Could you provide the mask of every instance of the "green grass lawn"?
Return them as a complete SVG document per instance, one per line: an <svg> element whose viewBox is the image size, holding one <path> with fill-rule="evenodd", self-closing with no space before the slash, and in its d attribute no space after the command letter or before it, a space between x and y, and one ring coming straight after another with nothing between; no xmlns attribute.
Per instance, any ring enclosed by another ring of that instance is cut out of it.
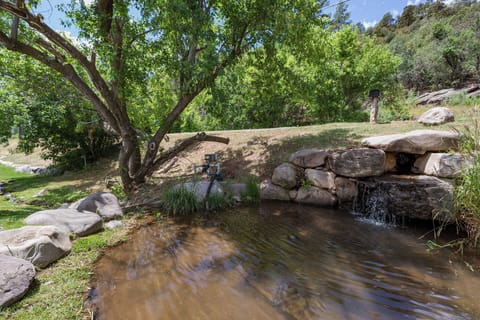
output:
<svg viewBox="0 0 480 320"><path fill-rule="evenodd" d="M27 295L19 302L0 311L0 319L43 319L47 320L56 319L90 319L90 314L83 308L83 300L88 289L91 276L93 272L93 263L99 256L103 249L125 239L127 231L126 227L111 231L107 231L74 240L71 253L43 270L38 270L35 282ZM0 165L0 181L8 183L5 190L16 198L16 202L9 202L5 196L0 196L0 226L6 229L22 227L24 218L33 212L50 208L55 208L65 202L72 202L86 195L87 191L74 186L80 180L62 177L37 176L16 172L11 168ZM45 195L37 197L35 196L40 190L49 190ZM81 171L77 175L82 176Z"/></svg>

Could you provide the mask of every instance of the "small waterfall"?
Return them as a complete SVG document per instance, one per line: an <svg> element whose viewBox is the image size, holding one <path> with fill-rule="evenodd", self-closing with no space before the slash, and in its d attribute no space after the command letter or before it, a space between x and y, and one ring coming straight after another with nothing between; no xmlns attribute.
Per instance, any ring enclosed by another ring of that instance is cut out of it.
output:
<svg viewBox="0 0 480 320"><path fill-rule="evenodd" d="M358 193L353 205L353 209L354 213L359 215L368 220L385 225L397 225L397 216L389 209L391 200L388 190L380 183L371 181L358 181Z"/></svg>

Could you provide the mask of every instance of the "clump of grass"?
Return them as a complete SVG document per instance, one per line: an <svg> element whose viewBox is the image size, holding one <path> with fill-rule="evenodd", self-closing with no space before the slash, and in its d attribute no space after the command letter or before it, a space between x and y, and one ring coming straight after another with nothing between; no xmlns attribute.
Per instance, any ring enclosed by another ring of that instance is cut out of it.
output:
<svg viewBox="0 0 480 320"><path fill-rule="evenodd" d="M167 212L176 215L178 214L183 215L192 213L198 211L200 207L198 202L193 191L188 190L184 187L174 187L167 190L163 193L161 197L164 208Z"/></svg>
<svg viewBox="0 0 480 320"><path fill-rule="evenodd" d="M446 104L448 105L455 106L480 106L480 97L470 97L465 93L457 93L459 94L454 94L449 97Z"/></svg>
<svg viewBox="0 0 480 320"><path fill-rule="evenodd" d="M210 194L208 198L204 201L203 202L203 208L206 210L218 210L230 207L234 204L234 200L231 194L227 193L223 194Z"/></svg>
<svg viewBox="0 0 480 320"><path fill-rule="evenodd" d="M260 190L259 183L254 179L249 179L246 183L246 189L245 191L241 193L242 200L249 202L257 203L261 201L260 194Z"/></svg>
<svg viewBox="0 0 480 320"><path fill-rule="evenodd" d="M459 146L459 150L472 158L472 167L464 170L458 180L454 190L454 205L457 213L463 221L469 224L469 221L480 221L480 133L480 121L475 119L471 125L466 125L461 129L457 131L460 137ZM469 238L473 240L475 247L480 236L480 225L476 222L471 225L466 226ZM475 219L471 220L467 217L474 217Z"/></svg>

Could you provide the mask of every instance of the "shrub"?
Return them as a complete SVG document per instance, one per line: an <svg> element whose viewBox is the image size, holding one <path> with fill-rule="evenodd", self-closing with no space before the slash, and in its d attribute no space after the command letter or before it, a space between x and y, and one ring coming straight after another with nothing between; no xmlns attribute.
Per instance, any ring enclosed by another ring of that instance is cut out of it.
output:
<svg viewBox="0 0 480 320"><path fill-rule="evenodd" d="M459 94L454 94L449 97L446 103L447 105L456 106L480 106L480 97L468 97L467 94L463 93L457 93Z"/></svg>
<svg viewBox="0 0 480 320"><path fill-rule="evenodd" d="M183 215L192 213L198 211L199 207L200 207L196 199L194 192L187 189L183 187L174 187L163 192L161 197L164 208L167 212L174 215L179 214Z"/></svg>

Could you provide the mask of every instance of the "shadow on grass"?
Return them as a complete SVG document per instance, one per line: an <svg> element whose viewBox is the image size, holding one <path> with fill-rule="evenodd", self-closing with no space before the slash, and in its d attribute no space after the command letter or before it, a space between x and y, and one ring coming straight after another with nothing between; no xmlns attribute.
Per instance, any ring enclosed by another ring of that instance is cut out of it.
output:
<svg viewBox="0 0 480 320"><path fill-rule="evenodd" d="M343 149L358 145L358 140L363 137L347 129L337 128L332 129L326 129L314 134L310 134L300 135L288 138L262 137L258 139L253 139L248 144L247 150L233 150L229 149L221 153L222 165L222 173L228 178L237 179L241 179L246 176L246 167L254 170L261 179L271 177L274 168L278 165L287 161L292 153L304 149L323 149L328 150ZM261 161L255 161L256 156Z"/></svg>
<svg viewBox="0 0 480 320"><path fill-rule="evenodd" d="M3 208L0 202L0 226L6 229L18 228L23 226L23 219L30 215L32 213L36 211L41 210L41 208L33 206L22 206L18 205L10 208Z"/></svg>

